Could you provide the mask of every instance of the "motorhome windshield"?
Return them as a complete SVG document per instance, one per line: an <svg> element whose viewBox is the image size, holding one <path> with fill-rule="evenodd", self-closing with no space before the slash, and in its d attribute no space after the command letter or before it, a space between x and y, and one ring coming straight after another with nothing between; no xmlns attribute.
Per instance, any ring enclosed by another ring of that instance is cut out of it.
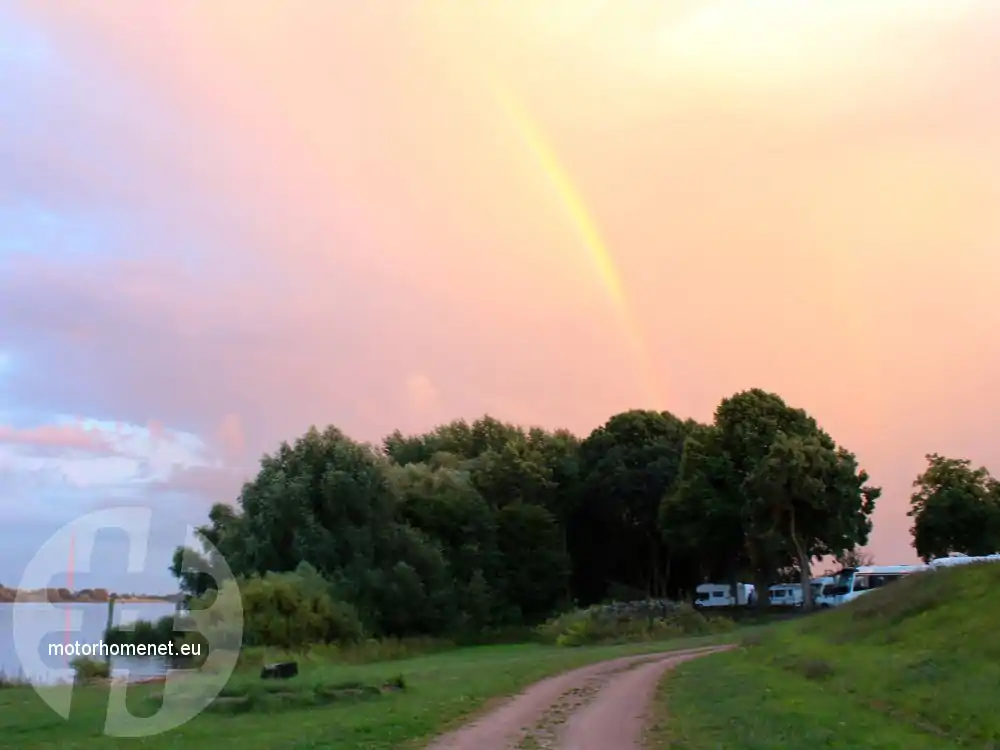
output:
<svg viewBox="0 0 1000 750"><path fill-rule="evenodd" d="M846 569L839 572L835 577L834 583L828 586L829 590L828 594L834 596L843 595L851 592L854 583L855 569Z"/></svg>

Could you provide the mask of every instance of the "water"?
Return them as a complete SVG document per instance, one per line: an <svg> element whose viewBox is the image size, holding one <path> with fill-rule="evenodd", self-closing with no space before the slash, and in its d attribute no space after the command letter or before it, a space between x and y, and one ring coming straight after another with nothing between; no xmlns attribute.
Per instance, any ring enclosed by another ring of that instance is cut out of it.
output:
<svg viewBox="0 0 1000 750"><path fill-rule="evenodd" d="M56 682L66 677L65 671L71 658L48 655L49 645L78 642L82 644L97 644L102 638L107 622L107 603L62 603L58 604L32 603L28 604L0 604L0 674L10 677L21 677L40 684ZM140 603L117 602L115 608L115 624L121 625L140 619L153 621L174 613L174 605L166 602ZM129 680L164 674L167 665L162 658L112 657L112 670L127 670ZM14 608L18 611L18 638L29 647L36 645L45 668L32 671L22 664L14 644Z"/></svg>

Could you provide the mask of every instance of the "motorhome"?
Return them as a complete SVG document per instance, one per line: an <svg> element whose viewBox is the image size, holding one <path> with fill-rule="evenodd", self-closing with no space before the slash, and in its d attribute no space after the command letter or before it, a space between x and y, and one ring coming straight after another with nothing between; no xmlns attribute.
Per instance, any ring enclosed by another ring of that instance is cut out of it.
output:
<svg viewBox="0 0 1000 750"><path fill-rule="evenodd" d="M969 556L962 554L953 553L948 556L932 560L928 565L931 569L935 569L960 565L976 563L995 562L1000 562L1000 554L994 554L982 556Z"/></svg>
<svg viewBox="0 0 1000 750"><path fill-rule="evenodd" d="M821 597L826 586L832 584L836 583L834 576L823 576L825 577L815 578L811 580L811 585L814 603Z"/></svg>
<svg viewBox="0 0 1000 750"><path fill-rule="evenodd" d="M733 597L733 587L728 584L705 583L700 585L696 588L695 606L700 608L705 607L719 607L752 606L757 599L754 584L742 583L736 583L736 598Z"/></svg>
<svg viewBox="0 0 1000 750"><path fill-rule="evenodd" d="M834 583L825 585L818 604L822 607L835 607L846 603L864 594L884 586L910 574L929 570L932 566L922 565L873 566L863 566L855 568L846 568L838 572L834 577Z"/></svg>
<svg viewBox="0 0 1000 750"><path fill-rule="evenodd" d="M792 584L786 583L773 585L769 587L768 591L769 605L775 607L794 607L798 608L803 606L803 590L801 584Z"/></svg>

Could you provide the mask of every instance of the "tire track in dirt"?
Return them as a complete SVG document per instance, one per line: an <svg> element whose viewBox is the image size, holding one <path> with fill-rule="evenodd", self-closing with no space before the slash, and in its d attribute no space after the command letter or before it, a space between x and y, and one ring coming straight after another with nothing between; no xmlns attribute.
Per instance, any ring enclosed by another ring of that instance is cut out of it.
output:
<svg viewBox="0 0 1000 750"><path fill-rule="evenodd" d="M545 679L529 687L523 692L468 724L433 741L425 750L627 750L638 747L646 711L660 675L670 667L687 660L730 648L723 646L639 655L600 662Z"/></svg>

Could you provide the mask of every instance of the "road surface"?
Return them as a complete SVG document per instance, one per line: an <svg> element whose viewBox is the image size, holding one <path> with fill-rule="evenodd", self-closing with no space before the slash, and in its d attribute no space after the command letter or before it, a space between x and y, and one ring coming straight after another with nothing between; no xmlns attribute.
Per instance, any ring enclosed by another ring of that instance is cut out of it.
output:
<svg viewBox="0 0 1000 750"><path fill-rule="evenodd" d="M684 661L731 648L731 645L619 658L594 664L543 680L479 718L455 731L442 736L427 746L427 750L639 750L649 705L662 675L669 669Z"/></svg>

